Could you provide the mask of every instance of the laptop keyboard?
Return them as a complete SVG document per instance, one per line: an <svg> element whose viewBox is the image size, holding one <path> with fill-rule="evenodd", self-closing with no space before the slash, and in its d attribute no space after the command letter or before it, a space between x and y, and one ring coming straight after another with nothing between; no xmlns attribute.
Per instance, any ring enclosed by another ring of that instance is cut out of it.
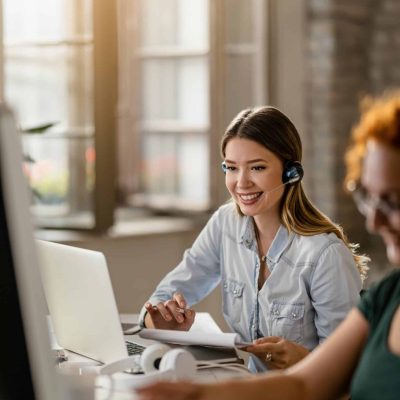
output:
<svg viewBox="0 0 400 400"><path fill-rule="evenodd" d="M133 342L127 341L125 341L129 356L137 356L139 357L135 357L135 362L131 369L124 370L125 373L132 374L143 374L143 371L141 367L139 362L140 358L139 356L140 356L146 347Z"/></svg>
<svg viewBox="0 0 400 400"><path fill-rule="evenodd" d="M145 350L145 346L139 345L139 344L128 341L125 341L128 352L129 357L130 356L135 355L139 355Z"/></svg>

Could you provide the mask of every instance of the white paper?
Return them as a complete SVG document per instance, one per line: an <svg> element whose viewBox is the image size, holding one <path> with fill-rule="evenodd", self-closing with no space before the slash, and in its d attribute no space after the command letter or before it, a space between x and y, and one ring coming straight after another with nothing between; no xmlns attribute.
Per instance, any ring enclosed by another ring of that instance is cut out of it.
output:
<svg viewBox="0 0 400 400"><path fill-rule="evenodd" d="M196 345L233 348L236 347L242 347L251 343L243 343L237 334L233 333L208 333L192 331L178 331L172 330L150 329L143 329L139 332L139 336L146 339L150 339L159 341L185 345Z"/></svg>
<svg viewBox="0 0 400 400"><path fill-rule="evenodd" d="M192 332L196 332L198 333L202 332L206 334L213 333L222 333L221 329L218 326L209 313L201 312L197 312L196 315L194 322L189 331Z"/></svg>

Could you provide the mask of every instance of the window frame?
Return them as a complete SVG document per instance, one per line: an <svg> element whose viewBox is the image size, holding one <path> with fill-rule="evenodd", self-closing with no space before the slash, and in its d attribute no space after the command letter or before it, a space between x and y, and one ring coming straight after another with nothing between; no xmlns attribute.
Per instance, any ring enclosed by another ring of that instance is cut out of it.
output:
<svg viewBox="0 0 400 400"><path fill-rule="evenodd" d="M95 140L96 159L95 166L95 172L96 180L94 194L94 207L95 225L94 230L101 232L108 230L114 223L114 211L116 204L115 182L116 170L115 138L117 134L116 114L118 93L117 88L117 73L118 69L117 58L117 0L92 0L93 14L94 65L94 78L93 85Z"/></svg>

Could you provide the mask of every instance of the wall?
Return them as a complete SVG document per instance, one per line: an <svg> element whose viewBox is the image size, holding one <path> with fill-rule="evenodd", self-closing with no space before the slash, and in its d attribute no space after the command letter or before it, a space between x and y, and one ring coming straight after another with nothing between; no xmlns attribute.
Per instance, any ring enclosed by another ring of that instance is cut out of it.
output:
<svg viewBox="0 0 400 400"><path fill-rule="evenodd" d="M306 86L307 120L310 143L312 186L313 201L334 220L342 224L351 239L362 244L362 251L369 253L373 259L371 273L371 280L375 280L388 270L384 248L380 240L367 234L363 219L356 210L352 200L343 189L342 184L345 173L344 164L344 154L349 142L349 133L359 116L358 103L365 94L378 94L387 89L400 86L400 23L400 2L393 0L307 0L306 46L305 53L307 63Z"/></svg>
<svg viewBox="0 0 400 400"><path fill-rule="evenodd" d="M313 187L314 201L332 218L339 221L349 221L348 217L356 214L351 200L340 187L344 177L343 155L348 144L349 132L358 114L358 102L360 95L368 91L368 73L367 44L370 40L371 6L373 2L369 0L355 1L312 1L308 2L308 51L309 56L307 85L309 89L307 103L309 104L308 113L313 161ZM362 222L361 218L356 221L356 225ZM347 223L346 229L353 228Z"/></svg>

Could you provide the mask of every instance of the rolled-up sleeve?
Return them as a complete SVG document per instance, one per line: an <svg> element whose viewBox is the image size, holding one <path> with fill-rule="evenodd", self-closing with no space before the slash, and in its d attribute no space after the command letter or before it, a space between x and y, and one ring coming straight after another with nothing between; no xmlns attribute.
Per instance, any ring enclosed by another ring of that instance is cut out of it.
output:
<svg viewBox="0 0 400 400"><path fill-rule="evenodd" d="M362 283L360 275L351 252L342 242L335 242L328 245L321 253L316 263L311 280L310 292L311 298L315 311L315 324L319 338L320 343L329 336L346 316L350 309L357 305L359 300Z"/></svg>
<svg viewBox="0 0 400 400"><path fill-rule="evenodd" d="M189 306L197 303L209 294L219 283L221 278L220 264L221 235L220 218L218 210L210 219L193 244L191 248L185 251L183 258L179 265L166 275L159 284L149 300L153 304L170 299L175 292L179 292L183 294ZM139 322L142 326L146 312L143 307L140 314Z"/></svg>

